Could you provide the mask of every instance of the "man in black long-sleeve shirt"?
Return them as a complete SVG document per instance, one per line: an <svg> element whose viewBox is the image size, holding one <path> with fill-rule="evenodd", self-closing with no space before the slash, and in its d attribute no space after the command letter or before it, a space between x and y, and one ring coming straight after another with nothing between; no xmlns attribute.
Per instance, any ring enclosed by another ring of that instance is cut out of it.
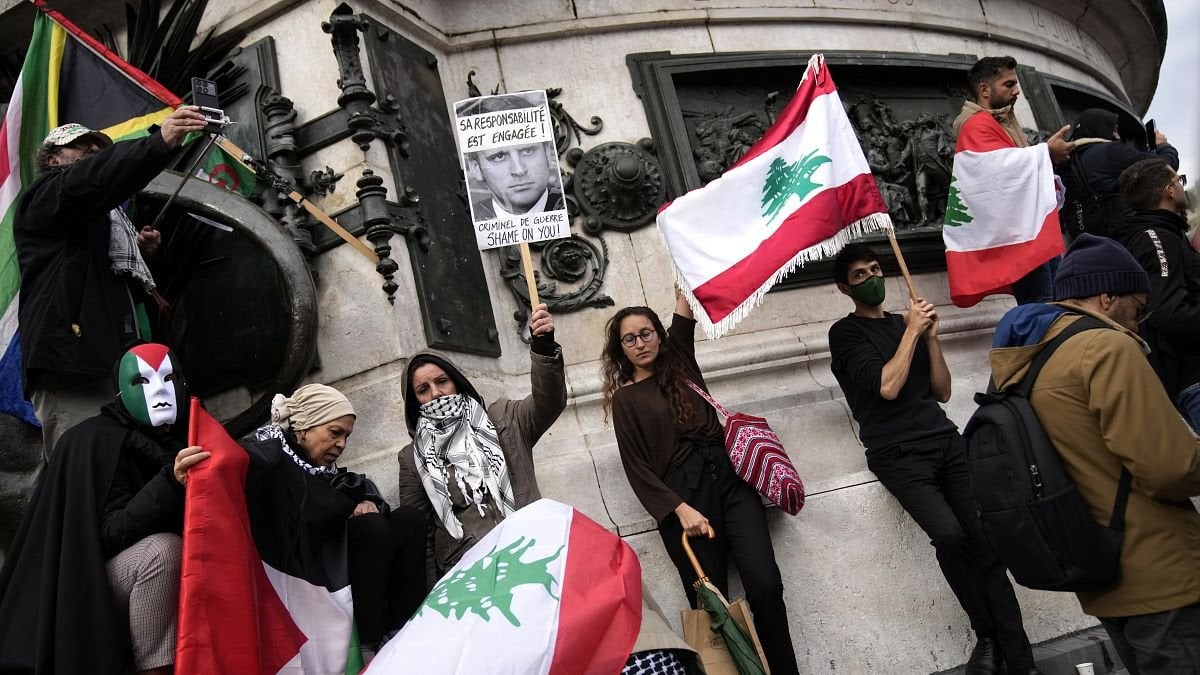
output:
<svg viewBox="0 0 1200 675"><path fill-rule="evenodd" d="M998 673L1001 662L1007 662L1009 673L1037 673L1017 602L1005 570L990 549L980 530L969 486L964 446L957 430L938 404L950 400L951 378L937 337L938 317L934 306L916 297L903 317L883 311L885 284L877 256L867 245L849 244L834 261L833 276L839 289L854 301L855 311L835 323L829 331L831 368L860 427L860 438L866 449L868 467L929 536L943 574L966 613L979 639L965 668L968 675Z"/></svg>
<svg viewBox="0 0 1200 675"><path fill-rule="evenodd" d="M12 229L22 276L18 318L21 337L24 388L43 427L43 445L47 458L61 434L114 397L109 371L130 341L150 339L145 311L138 305L155 286L142 256L158 246L159 234L148 227L137 233L120 205L142 189L171 162L172 152L190 132L203 130L205 117L195 107L181 107L165 118L159 130L144 138L114 144L106 135L74 123L52 129L38 150L37 161L40 174L20 198Z"/></svg>

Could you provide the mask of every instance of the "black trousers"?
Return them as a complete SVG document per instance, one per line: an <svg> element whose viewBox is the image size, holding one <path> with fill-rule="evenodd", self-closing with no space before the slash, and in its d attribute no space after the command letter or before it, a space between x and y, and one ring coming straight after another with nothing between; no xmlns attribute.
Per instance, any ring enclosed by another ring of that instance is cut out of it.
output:
<svg viewBox="0 0 1200 675"><path fill-rule="evenodd" d="M1200 604L1193 604L1178 609L1145 615L1116 618L1100 618L1101 623L1110 636L1117 651L1130 675L1200 675Z"/></svg>
<svg viewBox="0 0 1200 675"><path fill-rule="evenodd" d="M352 517L348 520L349 559L348 563L355 618L360 641L368 645L380 642L387 632L401 628L417 609L427 593L425 567L427 518L417 509L400 507L387 514L370 513Z"/></svg>
<svg viewBox="0 0 1200 675"><path fill-rule="evenodd" d="M1010 670L1035 667L1031 647L1023 628L1021 611L1005 569L988 544L979 525L976 508L970 491L965 444L961 436L955 434L923 441L896 445L868 454L868 467L930 538L942 573L979 636L996 638Z"/></svg>
<svg viewBox="0 0 1200 675"><path fill-rule="evenodd" d="M758 493L735 474L723 447L714 446L695 450L683 464L671 470L663 480L687 503L705 516L716 531L715 539L693 538L690 543L697 558L710 580L724 595L728 596L728 562L731 557L740 574L759 637L771 671L775 675L799 674L788 626L789 622L783 598L783 587L765 518L765 511ZM680 574L690 606L696 607L695 591L691 587L697 576L681 545L682 525L673 512L660 523L659 532L668 553Z"/></svg>

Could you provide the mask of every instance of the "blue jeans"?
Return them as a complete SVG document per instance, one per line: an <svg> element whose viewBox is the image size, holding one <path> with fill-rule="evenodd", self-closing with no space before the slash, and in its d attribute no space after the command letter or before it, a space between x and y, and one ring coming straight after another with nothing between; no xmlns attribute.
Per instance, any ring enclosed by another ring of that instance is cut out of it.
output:
<svg viewBox="0 0 1200 675"><path fill-rule="evenodd" d="M1174 397L1174 403L1191 427L1195 433L1200 434L1200 382L1188 386Z"/></svg>

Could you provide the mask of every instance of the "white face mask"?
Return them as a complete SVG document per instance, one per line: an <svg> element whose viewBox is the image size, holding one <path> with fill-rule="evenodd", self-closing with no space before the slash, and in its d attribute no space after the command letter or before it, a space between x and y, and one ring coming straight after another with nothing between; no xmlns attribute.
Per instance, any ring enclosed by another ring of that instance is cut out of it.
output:
<svg viewBox="0 0 1200 675"><path fill-rule="evenodd" d="M165 347L151 344L136 347L125 354L120 365L120 394L125 407L136 420L149 426L154 427L172 424L178 419L179 393L181 383L176 374L174 364ZM150 365L157 360L157 365Z"/></svg>

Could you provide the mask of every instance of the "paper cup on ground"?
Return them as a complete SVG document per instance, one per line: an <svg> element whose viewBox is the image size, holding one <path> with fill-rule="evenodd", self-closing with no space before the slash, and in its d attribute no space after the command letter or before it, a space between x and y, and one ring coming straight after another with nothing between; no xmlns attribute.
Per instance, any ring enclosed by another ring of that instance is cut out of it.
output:
<svg viewBox="0 0 1200 675"><path fill-rule="evenodd" d="M1078 675L1095 675L1094 666L1090 661L1086 663L1083 663L1075 665Z"/></svg>

